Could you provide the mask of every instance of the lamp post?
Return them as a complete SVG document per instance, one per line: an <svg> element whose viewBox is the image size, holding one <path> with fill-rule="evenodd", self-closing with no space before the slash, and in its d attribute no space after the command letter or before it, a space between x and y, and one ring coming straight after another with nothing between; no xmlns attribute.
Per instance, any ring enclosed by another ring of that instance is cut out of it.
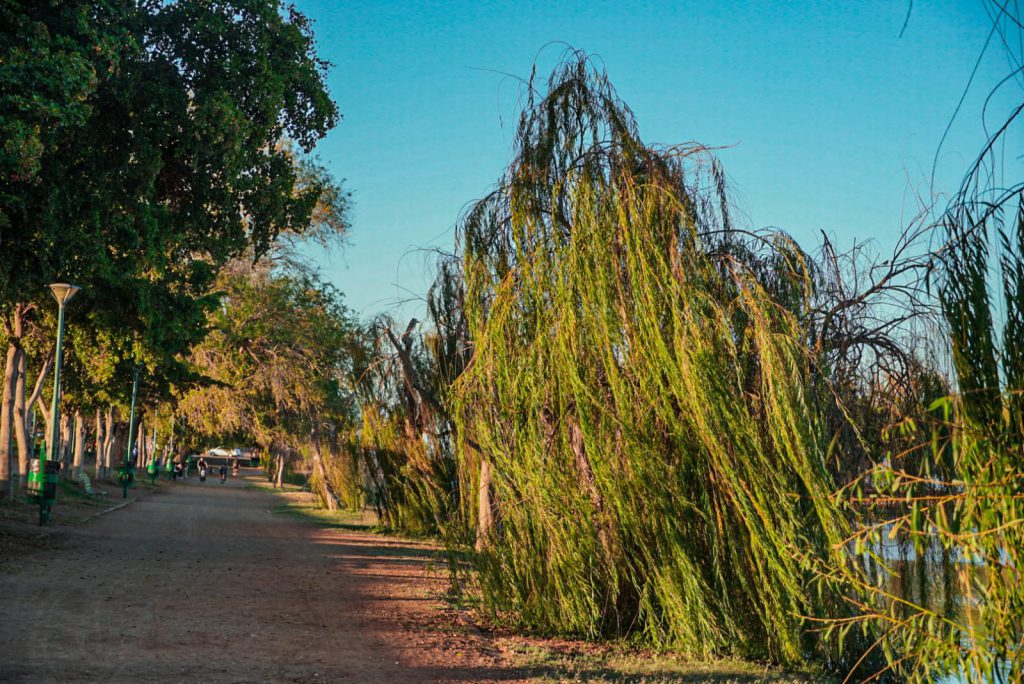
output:
<svg viewBox="0 0 1024 684"><path fill-rule="evenodd" d="M159 475L159 467L158 436L159 438L158 428L154 427L152 439L152 449L147 458L146 469L147 476L150 480L154 486Z"/></svg>
<svg viewBox="0 0 1024 684"><path fill-rule="evenodd" d="M127 498L127 489L134 482L135 466L131 461L135 440L135 418L138 390L142 365L136 365L135 368L132 397L129 426L128 444L123 465L118 472L118 478L123 490L123 498Z"/></svg>
<svg viewBox="0 0 1024 684"><path fill-rule="evenodd" d="M52 417L48 459L44 454L42 459L33 464L29 477L29 490L37 498L40 508L39 524L43 525L49 518L52 505L55 501L57 475L59 468L57 464L58 454L62 359L63 353L63 336L65 305L80 291L79 287L66 283L54 283L49 286L58 304L58 317L54 372L54 387L51 410Z"/></svg>
<svg viewBox="0 0 1024 684"><path fill-rule="evenodd" d="M165 471L168 475L168 479L173 479L174 465L174 448L175 416L172 412L172 418L170 432L169 445L165 465Z"/></svg>

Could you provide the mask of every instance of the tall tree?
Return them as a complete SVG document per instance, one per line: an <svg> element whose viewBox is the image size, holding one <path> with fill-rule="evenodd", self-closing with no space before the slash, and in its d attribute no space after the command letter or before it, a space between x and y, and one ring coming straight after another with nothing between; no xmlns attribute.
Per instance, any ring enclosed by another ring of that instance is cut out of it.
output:
<svg viewBox="0 0 1024 684"><path fill-rule="evenodd" d="M47 214L48 199L61 189L48 174L49 161L59 154L69 138L95 115L94 101L99 83L116 69L131 40L126 29L131 2L72 2L2 2L0 9L0 134L5 139L0 155L0 313L7 350L0 416L0 484L8 478L10 436L19 375L24 364L23 342L39 302L48 296L42 288L60 275L57 255L66 244L61 238L70 231Z"/></svg>
<svg viewBox="0 0 1024 684"><path fill-rule="evenodd" d="M203 334L202 322L214 301L207 296L221 265L245 252L259 258L282 230L300 234L309 224L322 194L338 193L334 184L304 180L285 137L307 153L339 117L322 81L327 65L317 57L309 20L275 0L242 0L218 3L200 1L68 3L52 13L34 3L6 3L3 8L12 33L4 47L24 69L5 69L3 93L18 92L28 68L57 77L65 67L73 78L44 89L53 105L29 107L7 97L0 128L21 132L5 165L0 204L0 297L8 349L0 432L10 425L20 358L20 339L45 297L44 284L61 278L86 287L77 310L109 310L121 324L121 336L131 338L132 362L146 360L175 376L177 359ZM6 479L6 442L0 444L0 479ZM42 131L47 115L56 124Z"/></svg>
<svg viewBox="0 0 1024 684"><path fill-rule="evenodd" d="M823 464L829 439L822 432L821 405L814 397L815 354L806 344L805 320L814 297L808 257L783 233L746 234L733 228L721 169L704 148L659 149L643 144L630 111L584 55L574 54L551 75L546 94L531 97L519 121L514 159L495 191L470 209L460 227L466 339L472 339L472 358L452 387L450 401L460 441L460 461L480 497L494 495L499 523L483 531L477 561L485 605L534 629L596 636L639 631L648 642L697 654L733 653L791 663L834 656L799 616L846 613L836 595L817 593L809 584L803 553L838 562L848 525L830 499L833 484ZM493 505L471 498L465 518L486 527Z"/></svg>

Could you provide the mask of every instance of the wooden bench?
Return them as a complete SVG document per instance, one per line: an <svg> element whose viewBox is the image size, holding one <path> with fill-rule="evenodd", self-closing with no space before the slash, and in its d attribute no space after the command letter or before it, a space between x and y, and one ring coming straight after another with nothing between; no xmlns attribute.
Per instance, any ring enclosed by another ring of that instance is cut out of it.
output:
<svg viewBox="0 0 1024 684"><path fill-rule="evenodd" d="M84 472L80 473L80 477L85 493L90 496L107 495L107 492L103 490L93 490L90 479Z"/></svg>

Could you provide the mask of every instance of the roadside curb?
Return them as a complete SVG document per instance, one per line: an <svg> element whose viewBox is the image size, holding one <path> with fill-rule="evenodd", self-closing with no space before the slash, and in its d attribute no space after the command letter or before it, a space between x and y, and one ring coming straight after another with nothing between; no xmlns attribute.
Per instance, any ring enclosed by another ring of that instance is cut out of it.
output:
<svg viewBox="0 0 1024 684"><path fill-rule="evenodd" d="M94 514L82 520L83 523L89 522L104 515L121 509L137 501L139 499L133 499Z"/></svg>

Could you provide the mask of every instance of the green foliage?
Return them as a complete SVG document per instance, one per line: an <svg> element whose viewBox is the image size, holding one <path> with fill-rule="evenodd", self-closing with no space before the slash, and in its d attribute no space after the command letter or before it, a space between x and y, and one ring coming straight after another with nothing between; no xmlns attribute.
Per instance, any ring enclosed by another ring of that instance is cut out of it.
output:
<svg viewBox="0 0 1024 684"><path fill-rule="evenodd" d="M577 57L554 72L543 100L531 99L519 122L515 160L496 192L472 208L461 227L466 322L474 356L451 390L463 472L474 474L482 458L493 464L497 520L478 560L487 606L530 629L590 636L637 633L651 644L702 656L733 653L791 664L802 663L818 647L800 616L835 610L831 597L813 595L799 551L839 563L847 524L831 501L831 481L823 465L827 442L811 387L811 360L801 322L813 288L801 251L779 234L746 241L731 229L720 171L700 147L656 150L641 143L630 113L586 59ZM473 495L465 518L475 519Z"/></svg>
<svg viewBox="0 0 1024 684"><path fill-rule="evenodd" d="M266 269L244 269L240 267L226 273L220 278L221 305L211 314L209 335L193 352L192 363L214 381L211 386L195 389L183 398L181 405L193 429L216 440L233 435L250 437L267 450L288 449L296 451L308 444L311 431L321 431L325 422L345 427L355 419L354 406L347 384L350 347L355 339L356 325L332 288L303 274L277 274Z"/></svg>
<svg viewBox="0 0 1024 684"><path fill-rule="evenodd" d="M1024 440L1019 406L1024 389L1020 368L1024 345L1021 329L1024 311L1021 287L1024 282L1024 209L1017 197L1015 217L1007 231L998 211L981 223L964 223L972 214L969 202L946 214L948 241L938 255L939 298L948 327L959 392L933 402L929 416L919 424L906 420L902 427L913 443L906 451L920 467L908 469L904 455L895 456L869 473L877 495L869 500L875 523L858 530L855 544L876 577L873 584L864 584L859 622L873 625L883 636L876 646L885 653L891 669L910 682L929 682L949 673L977 682L1020 681L1024 674L1020 652L1024 623L1024 584L1021 575L1024 550L1024 512L1021 505L1021 456ZM885 544L882 531L890 542L902 540L913 563L880 556L878 552ZM1005 305L1001 318L989 284L997 273ZM989 257L991 236L999 236L1000 257L994 264ZM860 580L834 572L837 582L856 585ZM918 591L906 591L916 570Z"/></svg>
<svg viewBox="0 0 1024 684"><path fill-rule="evenodd" d="M406 415L400 410L390 412L379 406L363 403L361 410L363 421L361 425L359 445L372 488L370 502L376 509L381 525L386 529L416 536L436 534L444 527L444 517L450 506L446 501L445 478L434 470L437 460L432 457L424 441L404 431Z"/></svg>
<svg viewBox="0 0 1024 684"><path fill-rule="evenodd" d="M437 355L443 345L440 334L427 334L425 344L413 335L417 322L414 318L400 337L392 330L393 322L383 316L366 329L363 346L364 357L356 363L354 376L362 421L355 443L370 487L369 501L376 508L379 520L386 528L411 535L442 534L450 530L458 513L459 476L450 438L450 421L440 402L453 378L441 379L438 371L444 365Z"/></svg>
<svg viewBox="0 0 1024 684"><path fill-rule="evenodd" d="M18 203L17 190L37 182L44 155L60 145L61 139L69 130L84 123L91 114L90 98L95 92L98 82L117 67L121 50L118 43L129 38L118 20L124 16L129 4L124 2L24 2L5 0L0 6L0 139L4 140L0 152L0 208ZM8 211L0 211L0 228L10 228Z"/></svg>
<svg viewBox="0 0 1024 684"><path fill-rule="evenodd" d="M308 19L275 0L248 0L222 3L184 0L177 2L5 3L0 10L9 30L5 35L0 129L27 132L11 144L27 151L9 164L0 183L0 306L6 314L28 301L51 307L44 284L65 278L84 287L72 308L77 324L89 330L75 339L74 351L98 397L124 391L136 362L148 366L145 396L168 398L172 385L186 386L197 380L181 361L205 333L204 321L216 301L208 296L221 267L232 258L264 256L281 234L339 233L345 197L326 173L300 157L295 145L305 153L339 120L323 83L326 64L317 58ZM39 80L32 88L17 87L30 78Z"/></svg>

